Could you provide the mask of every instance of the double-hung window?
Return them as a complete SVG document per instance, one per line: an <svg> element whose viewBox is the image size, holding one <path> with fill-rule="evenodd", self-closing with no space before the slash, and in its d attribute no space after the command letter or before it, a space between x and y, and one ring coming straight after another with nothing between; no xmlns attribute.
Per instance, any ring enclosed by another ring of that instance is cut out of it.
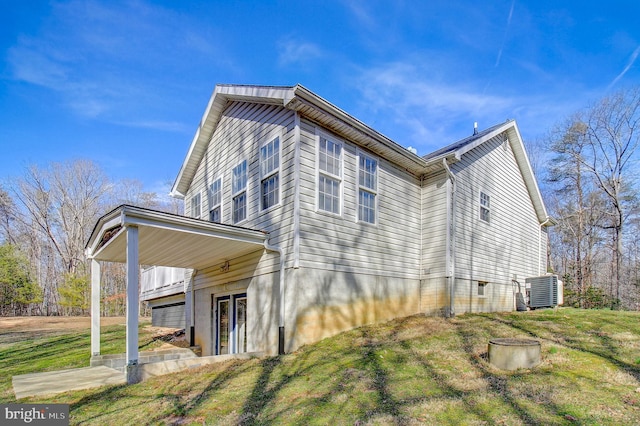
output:
<svg viewBox="0 0 640 426"><path fill-rule="evenodd" d="M320 135L318 154L318 196L317 200L318 204L318 210L324 211L336 214L341 214L342 174L342 145Z"/></svg>
<svg viewBox="0 0 640 426"><path fill-rule="evenodd" d="M232 169L232 209L233 223L238 223L246 219L247 215L247 162L245 160Z"/></svg>
<svg viewBox="0 0 640 426"><path fill-rule="evenodd" d="M479 210L480 218L481 220L488 223L490 222L490 196L484 192L480 192L480 212Z"/></svg>
<svg viewBox="0 0 640 426"><path fill-rule="evenodd" d="M210 202L209 219L211 222L215 222L219 223L222 222L222 178L220 177L211 183L209 188Z"/></svg>
<svg viewBox="0 0 640 426"><path fill-rule="evenodd" d="M260 148L261 191L261 201L262 211L278 204L280 199L279 171L280 169L280 149L279 136L272 140Z"/></svg>
<svg viewBox="0 0 640 426"><path fill-rule="evenodd" d="M376 224L377 200L377 193L378 161L362 153L359 153L358 168L358 221Z"/></svg>
<svg viewBox="0 0 640 426"><path fill-rule="evenodd" d="M195 194L194 194L192 198L191 197L191 202L190 209L191 207L190 215L191 217L196 218L200 218L201 216L201 193L199 192Z"/></svg>

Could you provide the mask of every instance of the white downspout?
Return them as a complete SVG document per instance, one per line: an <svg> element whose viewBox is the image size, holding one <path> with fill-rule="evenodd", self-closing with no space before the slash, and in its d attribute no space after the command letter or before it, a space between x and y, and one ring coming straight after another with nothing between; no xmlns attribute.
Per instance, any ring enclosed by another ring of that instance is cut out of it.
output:
<svg viewBox="0 0 640 426"><path fill-rule="evenodd" d="M456 214L455 210L456 202L456 178L455 176L449 167L446 158L443 158L443 165L448 177L452 184L449 203L449 208L450 214L447 218L447 238L449 245L447 248L448 261L447 268L447 278L449 286L449 293L450 299L448 316L455 317L455 277L456 273L455 262L456 259L455 228L456 223L455 218Z"/></svg>
<svg viewBox="0 0 640 426"><path fill-rule="evenodd" d="M300 205L301 167L301 140L300 115L296 110L295 116L294 141L294 186L293 229L293 268L300 268L300 221L301 209Z"/></svg>
<svg viewBox="0 0 640 426"><path fill-rule="evenodd" d="M266 250L278 253L280 261L279 262L279 302L280 304L279 315L278 354L281 355L285 353L284 345L285 315L285 263L283 250L279 247L271 244L267 241L265 241L264 246Z"/></svg>
<svg viewBox="0 0 640 426"><path fill-rule="evenodd" d="M541 257L542 249L541 231L542 227L546 225L551 221L551 217L547 217L546 220L539 225L539 232L538 257L539 271L538 275L541 276L543 275L542 270L542 262L540 261Z"/></svg>

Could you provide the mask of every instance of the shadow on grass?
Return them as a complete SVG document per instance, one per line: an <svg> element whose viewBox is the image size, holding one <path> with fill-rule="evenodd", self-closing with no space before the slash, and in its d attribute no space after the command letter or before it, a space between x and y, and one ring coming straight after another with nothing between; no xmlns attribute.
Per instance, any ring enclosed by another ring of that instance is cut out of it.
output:
<svg viewBox="0 0 640 426"><path fill-rule="evenodd" d="M270 358L263 360L260 364L261 370L258 378L250 394L247 398L242 408L239 424L244 425L271 424L265 419L258 420L260 414L264 411L268 404L274 400L280 390L288 383L292 376L284 373L280 379L272 383L272 377L274 374L274 370L282 364L281 357L276 357Z"/></svg>
<svg viewBox="0 0 640 426"><path fill-rule="evenodd" d="M481 377L487 384L489 390L503 401L518 417L524 424L531 425L545 424L545 419L538 418L528 410L526 406L518 401L522 399L522 395L518 395L514 393L510 386L508 377L495 374L491 372L487 365L488 357L486 353L477 354L474 343L482 337L470 330L471 325L467 323L456 324L456 331L459 336L462 343L462 348L466 354L469 362L479 373ZM537 395L538 400L536 403L542 402L546 412L551 415L556 416L560 413L560 409L550 398ZM488 334L491 334L493 330L488 323L483 327ZM472 325L477 327L477 323ZM484 420L492 420L488 418Z"/></svg>
<svg viewBox="0 0 640 426"><path fill-rule="evenodd" d="M377 392L377 397L378 407L376 411L378 413L391 415L397 424L407 424L409 420L402 416L400 411L401 403L395 399L388 386L389 374L382 365L376 352L379 345L371 337L367 328L363 328L363 337L365 342L362 348L362 359L364 363L371 371L373 381L372 382L373 389Z"/></svg>
<svg viewBox="0 0 640 426"><path fill-rule="evenodd" d="M625 361L619 358L619 348L615 341L606 333L601 331L601 325L588 334L599 343L594 344L569 336L564 332L562 338L552 335L544 335L534 330L534 327L527 327L521 322L510 321L499 318L486 316L493 321L505 324L518 330L534 338L551 341L560 346L588 354L596 356L627 372L631 375L638 381L640 381L640 366Z"/></svg>

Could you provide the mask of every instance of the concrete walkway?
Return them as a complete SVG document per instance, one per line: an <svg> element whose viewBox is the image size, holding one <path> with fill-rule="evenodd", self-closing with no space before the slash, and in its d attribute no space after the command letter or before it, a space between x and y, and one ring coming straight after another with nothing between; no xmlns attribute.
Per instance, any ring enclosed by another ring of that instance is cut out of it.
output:
<svg viewBox="0 0 640 426"><path fill-rule="evenodd" d="M14 392L17 399L25 398L30 396L54 394L74 390L79 390L109 385L122 384L126 383L125 376L122 371L117 370L103 366L98 366L48 372L19 375L12 378Z"/></svg>

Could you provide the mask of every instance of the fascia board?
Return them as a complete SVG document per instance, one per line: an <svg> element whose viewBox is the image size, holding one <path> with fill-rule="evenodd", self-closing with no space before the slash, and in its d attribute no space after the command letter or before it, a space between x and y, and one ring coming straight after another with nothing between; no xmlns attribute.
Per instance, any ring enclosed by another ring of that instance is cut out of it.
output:
<svg viewBox="0 0 640 426"><path fill-rule="evenodd" d="M301 85L296 85L293 90L296 98L334 117L350 127L367 136L385 148L391 150L405 158L407 162L406 166L411 170L416 170L423 171L427 164L424 159L403 147L364 123Z"/></svg>
<svg viewBox="0 0 640 426"><path fill-rule="evenodd" d="M206 222L193 218L177 216L167 216L160 212L141 210L131 206L127 206L123 209L122 216L122 222L123 226L145 226L188 233L192 234L203 235L262 245L267 238L267 234L261 231L254 230L243 228L232 228L228 226L210 222Z"/></svg>

